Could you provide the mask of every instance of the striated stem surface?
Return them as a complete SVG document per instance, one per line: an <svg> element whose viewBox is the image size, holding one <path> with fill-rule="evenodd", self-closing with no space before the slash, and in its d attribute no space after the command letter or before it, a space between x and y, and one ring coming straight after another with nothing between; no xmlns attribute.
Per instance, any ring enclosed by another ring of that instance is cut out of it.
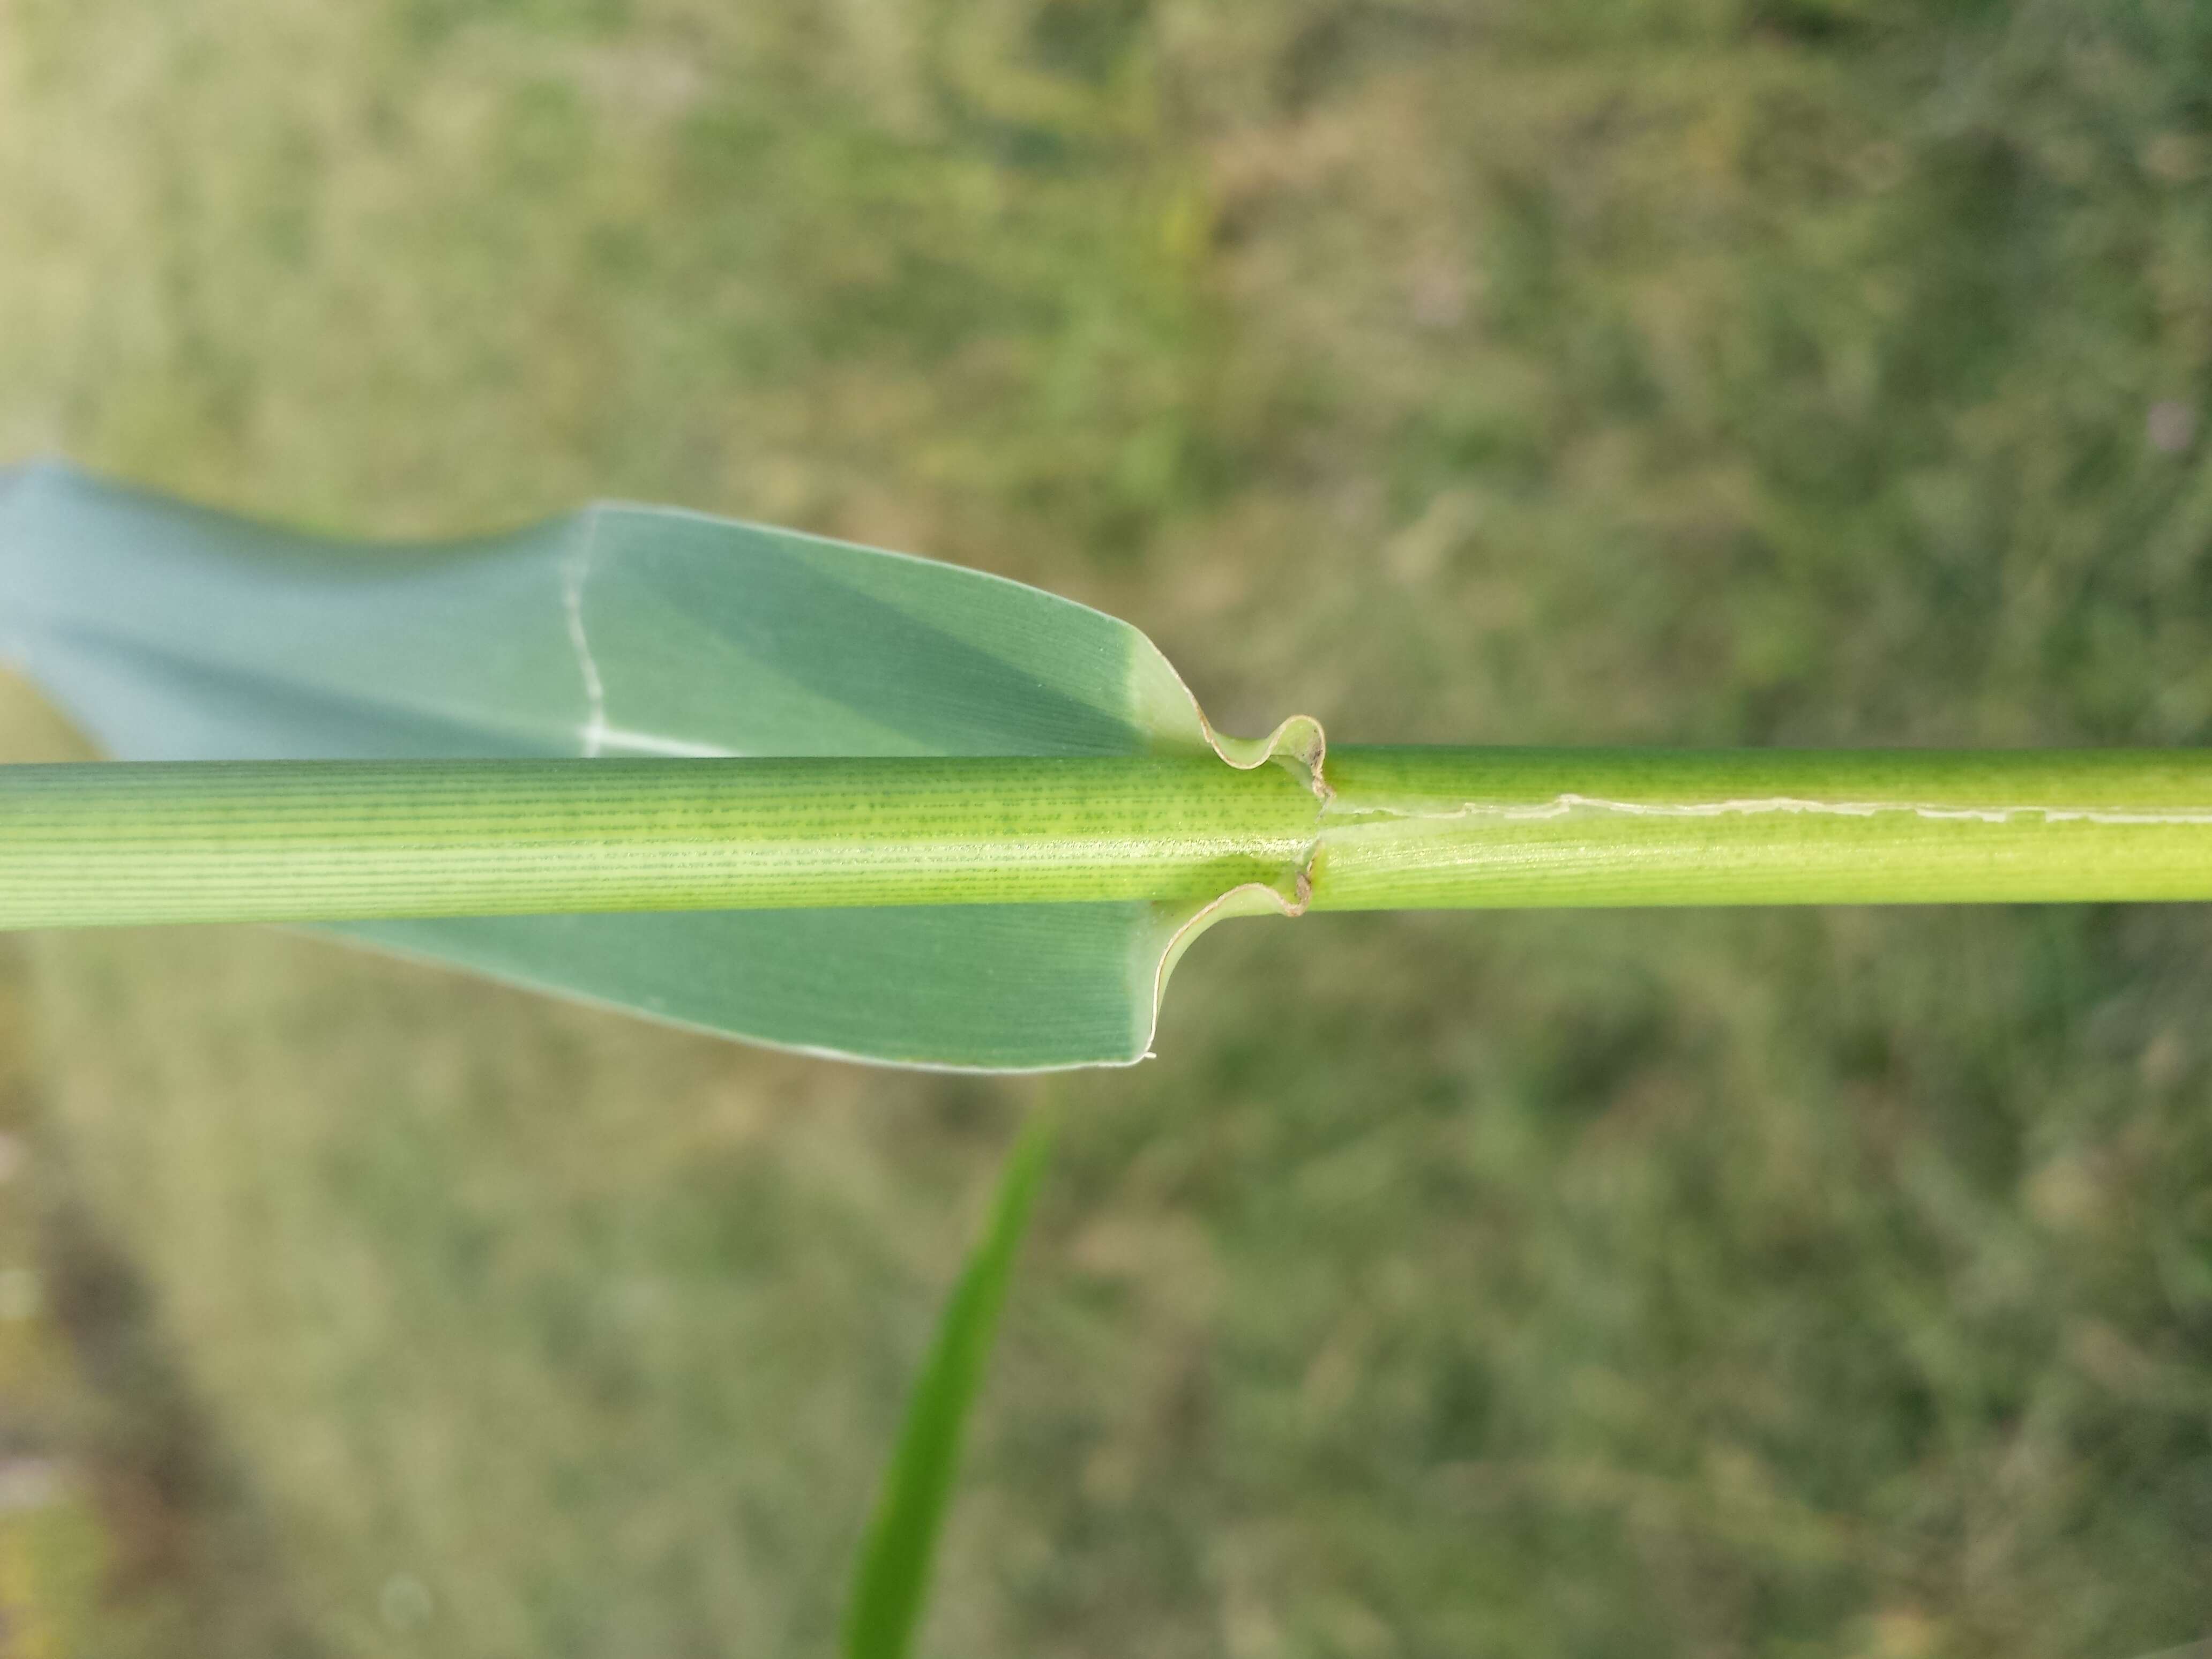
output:
<svg viewBox="0 0 2212 1659"><path fill-rule="evenodd" d="M1330 751L1326 771L1334 791L1311 878L1313 908L2212 899L2212 751L1687 750L1341 747Z"/></svg>
<svg viewBox="0 0 2212 1659"><path fill-rule="evenodd" d="M811 759L120 763L0 768L0 928L176 921L335 921L386 917L1116 900L1203 900L1248 881L1290 884L1313 848L1316 798L1302 780L1279 766L1239 773L1209 757L1122 759Z"/></svg>
<svg viewBox="0 0 2212 1659"><path fill-rule="evenodd" d="M2212 899L2212 754L2196 751L1697 751L1346 747L1329 752L1321 794L1291 763L1237 770L1208 757L137 763L0 767L0 927L692 909L1130 901L1189 905L1255 882L1313 908Z"/></svg>

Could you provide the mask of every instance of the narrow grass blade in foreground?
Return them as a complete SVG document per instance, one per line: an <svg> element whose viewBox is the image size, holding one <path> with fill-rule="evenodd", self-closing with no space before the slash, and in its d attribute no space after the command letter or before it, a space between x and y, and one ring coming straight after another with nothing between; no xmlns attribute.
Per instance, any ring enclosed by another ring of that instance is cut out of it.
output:
<svg viewBox="0 0 2212 1659"><path fill-rule="evenodd" d="M933 1344L908 1397L906 1417L869 1528L848 1605L843 1645L846 1659L899 1659L908 1650L922 1611L930 1569L956 1476L965 1423L981 1386L999 1318L1048 1154L1054 1126L1049 1103L1034 1109L1009 1157L987 1224L947 1302Z"/></svg>

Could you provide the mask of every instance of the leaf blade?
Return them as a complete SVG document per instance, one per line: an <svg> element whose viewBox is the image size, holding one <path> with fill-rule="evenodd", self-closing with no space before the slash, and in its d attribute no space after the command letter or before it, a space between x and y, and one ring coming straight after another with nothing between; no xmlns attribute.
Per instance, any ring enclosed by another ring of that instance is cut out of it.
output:
<svg viewBox="0 0 2212 1659"><path fill-rule="evenodd" d="M1048 1162L1054 1128L1049 1105L1033 1109L1008 1158L986 1226L961 1271L913 1390L857 1566L842 1642L845 1659L901 1659L909 1650L925 1605L928 1577L949 1503L967 1421L977 1397L1021 1243Z"/></svg>
<svg viewBox="0 0 2212 1659"><path fill-rule="evenodd" d="M47 463L0 477L0 655L18 665L106 751L122 759L500 758L611 754L1071 755L1207 751L1210 734L1174 671L1138 629L1085 606L981 573L686 512L606 504L508 535L404 549L319 540L136 492ZM830 918L817 912L441 921L336 928L358 941L753 1042L896 1063L994 1070L1131 1063L1148 1050L1167 926L1156 906L1059 904ZM1035 985L1059 999L1041 1012Z"/></svg>

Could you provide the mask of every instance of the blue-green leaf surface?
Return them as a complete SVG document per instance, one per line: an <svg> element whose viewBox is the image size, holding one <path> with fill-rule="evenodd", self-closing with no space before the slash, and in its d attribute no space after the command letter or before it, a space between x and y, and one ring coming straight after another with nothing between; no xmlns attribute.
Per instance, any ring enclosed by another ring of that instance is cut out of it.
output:
<svg viewBox="0 0 2212 1659"><path fill-rule="evenodd" d="M644 755L1118 755L1205 748L1213 738L1174 672L1139 630L1087 607L980 572L681 511L605 503L513 534L436 546L369 546L311 538L123 489L51 463L0 475L0 652L118 759L406 758ZM1161 983L1193 921L1141 903L1071 904L408 921L347 927L348 935L392 949L750 1039L893 1062L1009 1069L1128 1061L1146 1052ZM1254 764L1267 746L1215 743L1237 764ZM1273 901L1231 896L1224 911Z"/></svg>

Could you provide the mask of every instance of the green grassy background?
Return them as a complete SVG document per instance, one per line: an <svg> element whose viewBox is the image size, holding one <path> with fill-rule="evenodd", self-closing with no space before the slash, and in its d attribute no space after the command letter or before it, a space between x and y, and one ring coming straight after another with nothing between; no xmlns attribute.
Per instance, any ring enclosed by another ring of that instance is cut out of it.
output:
<svg viewBox="0 0 2212 1659"><path fill-rule="evenodd" d="M1309 710L1353 740L2202 744L2212 710L2212 9L2197 0L398 0L388 4L0 3L0 456L47 451L255 513L351 532L459 533L616 494L790 523L993 568L1102 605L1151 631L1232 731ZM2212 1632L2212 915L2184 908L1332 917L1222 928L1184 964L1152 1064L1056 1082L1066 1123L975 1439L924 1647L974 1656L2130 1655ZM184 930L28 942L2 988L23 1160L0 1251L33 1266L74 1366L0 1354L0 1453L69 1459L78 1589L40 1637L54 1650L492 1656L822 1652L902 1395L1032 1083L893 1074L724 1046L270 932ZM69 739L20 692L4 705L10 759L69 752Z"/></svg>

